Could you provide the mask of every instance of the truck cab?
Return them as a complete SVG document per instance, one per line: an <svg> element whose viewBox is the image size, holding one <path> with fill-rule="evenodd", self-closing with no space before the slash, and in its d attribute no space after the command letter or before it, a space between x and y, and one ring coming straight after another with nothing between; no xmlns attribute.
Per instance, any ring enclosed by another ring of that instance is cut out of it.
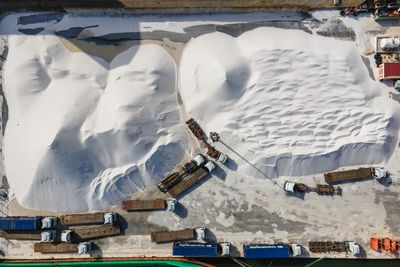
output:
<svg viewBox="0 0 400 267"><path fill-rule="evenodd" d="M70 243L71 243L72 239L72 235L73 231L71 230L64 230L61 234L61 242Z"/></svg>
<svg viewBox="0 0 400 267"><path fill-rule="evenodd" d="M56 231L54 230L47 230L49 231L45 231L41 232L41 242L54 242L56 234Z"/></svg>
<svg viewBox="0 0 400 267"><path fill-rule="evenodd" d="M349 241L348 243L347 241L347 248L349 252L353 255L358 255L360 252L360 248L359 244L353 241Z"/></svg>
<svg viewBox="0 0 400 267"><path fill-rule="evenodd" d="M166 201L167 205L167 209L165 210L169 211L174 212L176 207L177 201L175 198L170 198L172 199L167 199Z"/></svg>
<svg viewBox="0 0 400 267"><path fill-rule="evenodd" d="M210 173L214 170L215 166L215 165L212 161L208 161L204 166L208 171Z"/></svg>
<svg viewBox="0 0 400 267"><path fill-rule="evenodd" d="M109 213L104 213L104 224L114 224L117 220L117 214L113 212L107 212Z"/></svg>
<svg viewBox="0 0 400 267"><path fill-rule="evenodd" d="M372 174L373 178L377 179L378 180L383 179L387 177L387 170L383 167L374 167L376 168L372 168Z"/></svg>
<svg viewBox="0 0 400 267"><path fill-rule="evenodd" d="M227 155L223 154L225 153L220 153L220 154L217 160L221 163L224 164L226 163L228 159Z"/></svg>
<svg viewBox="0 0 400 267"><path fill-rule="evenodd" d="M290 243L291 252L293 257L300 256L302 253L301 247L300 245L296 243L292 243L291 245Z"/></svg>
<svg viewBox="0 0 400 267"><path fill-rule="evenodd" d="M196 156L195 156L193 160L196 164L196 165L200 167L201 166L206 162L206 158L203 155L199 154Z"/></svg>
<svg viewBox="0 0 400 267"><path fill-rule="evenodd" d="M91 252L92 248L92 242L81 242L83 243L79 243L78 248L78 255L87 254L89 254Z"/></svg>
<svg viewBox="0 0 400 267"><path fill-rule="evenodd" d="M44 217L43 219L42 217L41 224L41 228L44 229L50 229L55 228L56 224L57 226L58 218L56 217Z"/></svg>
<svg viewBox="0 0 400 267"><path fill-rule="evenodd" d="M199 240L204 240L205 238L206 228L202 227L197 227L199 228L195 228L196 235L196 239Z"/></svg>
<svg viewBox="0 0 400 267"><path fill-rule="evenodd" d="M227 242L223 242L219 243L219 245L221 249L221 256L228 256L230 255L231 247L231 243Z"/></svg>
<svg viewBox="0 0 400 267"><path fill-rule="evenodd" d="M285 181L283 187L286 192L289 192L294 193L295 191L294 192L295 183L293 182Z"/></svg>

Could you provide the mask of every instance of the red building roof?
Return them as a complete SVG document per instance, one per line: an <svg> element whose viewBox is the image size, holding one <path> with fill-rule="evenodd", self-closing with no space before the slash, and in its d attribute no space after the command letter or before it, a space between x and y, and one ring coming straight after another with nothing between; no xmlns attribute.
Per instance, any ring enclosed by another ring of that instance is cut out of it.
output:
<svg viewBox="0 0 400 267"><path fill-rule="evenodd" d="M378 77L380 80L385 79L400 79L400 62L391 62L389 63L384 63L379 66L379 77Z"/></svg>

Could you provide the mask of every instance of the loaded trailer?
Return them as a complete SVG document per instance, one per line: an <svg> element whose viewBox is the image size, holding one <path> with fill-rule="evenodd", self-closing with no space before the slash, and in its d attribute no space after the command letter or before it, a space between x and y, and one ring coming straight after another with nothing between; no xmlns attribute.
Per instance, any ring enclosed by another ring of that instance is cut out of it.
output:
<svg viewBox="0 0 400 267"><path fill-rule="evenodd" d="M336 241L330 242L332 241L312 241L310 242L309 243L309 251L315 253L327 253L331 252L344 253L351 253L352 255L356 255L360 253L360 245L357 243L353 241L339 241L341 242Z"/></svg>
<svg viewBox="0 0 400 267"><path fill-rule="evenodd" d="M319 195L342 195L342 190L340 186L335 187L331 185L319 184L316 185L316 187L310 187L302 183L297 183L288 181L284 181L283 187L286 192L293 193L302 193L311 192L311 191L315 192Z"/></svg>
<svg viewBox="0 0 400 267"><path fill-rule="evenodd" d="M387 177L387 171L382 167L375 167L371 168L361 168L354 170L339 171L335 172L326 173L324 174L325 180L325 182L329 184L362 179L370 178L374 178L378 180L382 179Z"/></svg>
<svg viewBox="0 0 400 267"><path fill-rule="evenodd" d="M63 225L76 225L97 224L112 224L116 223L117 219L117 214L113 212L109 212L105 213L101 212L96 212L98 213L81 213L73 214L61 215L60 218L60 223Z"/></svg>
<svg viewBox="0 0 400 267"><path fill-rule="evenodd" d="M91 252L92 248L92 242L83 242L78 244L70 243L57 243L42 242L38 243L34 243L34 252L47 253L76 253L80 255L81 254L88 254Z"/></svg>
<svg viewBox="0 0 400 267"><path fill-rule="evenodd" d="M48 230L40 232L41 231L7 231L1 230L0 233L0 237L2 238L14 240L35 240L45 242L54 242L56 238L56 231L54 230Z"/></svg>
<svg viewBox="0 0 400 267"><path fill-rule="evenodd" d="M87 227L73 228L68 230L64 230L61 234L61 241L63 242L70 243L74 243L82 241L100 238L118 235L121 234L121 229L119 225L101 225L103 226Z"/></svg>
<svg viewBox="0 0 400 267"><path fill-rule="evenodd" d="M374 237L370 238L370 247L374 250L380 252L392 253L396 253L400 251L400 242L396 240L388 238L383 238Z"/></svg>
<svg viewBox="0 0 400 267"><path fill-rule="evenodd" d="M122 203L122 209L129 211L136 211L157 210L161 210L174 211L177 202L176 199L156 199L144 200L136 199L132 200L130 199L128 200L124 200Z"/></svg>
<svg viewBox="0 0 400 267"><path fill-rule="evenodd" d="M298 244L292 243L294 244L247 244L243 245L243 251L245 259L250 259L273 258L289 258L290 256L295 257L301 255L302 251L301 250L301 246Z"/></svg>
<svg viewBox="0 0 400 267"><path fill-rule="evenodd" d="M57 217L44 217L40 216L34 217L29 217L13 216L11 217L0 217L0 230L24 231L44 229L49 229L54 228L57 224Z"/></svg>
<svg viewBox="0 0 400 267"><path fill-rule="evenodd" d="M164 231L151 232L151 241L157 243L162 243L179 241L196 240L202 240L205 238L205 234L206 228L200 227L196 228L189 228L180 230Z"/></svg>

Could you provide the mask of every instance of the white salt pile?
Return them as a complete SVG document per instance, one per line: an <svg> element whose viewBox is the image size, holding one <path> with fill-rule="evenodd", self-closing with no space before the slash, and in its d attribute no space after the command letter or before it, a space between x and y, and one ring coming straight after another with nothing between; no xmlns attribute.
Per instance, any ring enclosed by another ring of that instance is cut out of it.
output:
<svg viewBox="0 0 400 267"><path fill-rule="evenodd" d="M188 113L199 121L206 131L218 131L226 143L270 177L313 174L335 169L342 166L385 163L389 158L397 140L399 112L398 104L390 100L381 85L368 77L368 72L354 43L309 34L301 31L270 28L259 28L235 38L219 32L204 35L192 40L184 50L180 71L180 90ZM251 170L244 169L246 174Z"/></svg>
<svg viewBox="0 0 400 267"><path fill-rule="evenodd" d="M7 176L11 187L20 203L27 208L64 211L72 211L103 208L119 202L144 186L156 183L168 171L183 158L186 149L184 129L180 122L175 90L176 71L174 61L162 47L155 45L134 46L115 57L111 63L81 52L72 53L65 48L58 37L51 35L35 36L13 35L8 37L10 49L4 73L4 89L9 108L9 118L4 140L4 155Z"/></svg>

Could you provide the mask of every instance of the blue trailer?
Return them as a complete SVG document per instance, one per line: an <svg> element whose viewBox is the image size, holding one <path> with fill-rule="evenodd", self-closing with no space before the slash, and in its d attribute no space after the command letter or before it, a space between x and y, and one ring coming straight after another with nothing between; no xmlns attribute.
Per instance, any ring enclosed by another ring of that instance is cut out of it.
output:
<svg viewBox="0 0 400 267"><path fill-rule="evenodd" d="M176 256L190 256L197 257L195 256L202 257L213 257L217 256L217 244L211 243L206 243L186 242L178 242L173 244L173 255Z"/></svg>
<svg viewBox="0 0 400 267"><path fill-rule="evenodd" d="M41 228L41 217L0 217L0 230L37 230Z"/></svg>
<svg viewBox="0 0 400 267"><path fill-rule="evenodd" d="M244 258L248 259L272 258L288 258L290 254L290 249L288 244L246 244L248 245L243 245Z"/></svg>

